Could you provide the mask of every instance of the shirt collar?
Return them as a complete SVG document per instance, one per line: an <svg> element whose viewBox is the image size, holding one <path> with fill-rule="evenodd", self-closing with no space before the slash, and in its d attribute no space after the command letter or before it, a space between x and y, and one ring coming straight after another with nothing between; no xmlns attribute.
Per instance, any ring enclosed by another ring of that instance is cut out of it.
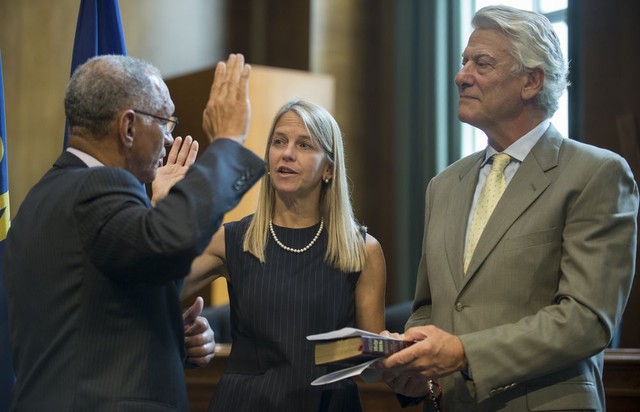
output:
<svg viewBox="0 0 640 412"><path fill-rule="evenodd" d="M89 167L93 167L104 166L99 160L89 154L73 147L69 147L65 150L77 156L81 160Z"/></svg>
<svg viewBox="0 0 640 412"><path fill-rule="evenodd" d="M546 131L550 125L549 119L545 119L535 127L512 144L502 152L511 156L515 160L522 162L526 157L534 146ZM485 157L482 163L481 167L483 167L493 155L499 153L490 145L488 145L485 151Z"/></svg>

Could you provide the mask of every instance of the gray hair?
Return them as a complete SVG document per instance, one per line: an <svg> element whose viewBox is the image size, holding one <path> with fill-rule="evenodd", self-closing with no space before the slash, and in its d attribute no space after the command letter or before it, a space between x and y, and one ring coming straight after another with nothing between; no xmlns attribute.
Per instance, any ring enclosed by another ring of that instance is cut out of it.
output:
<svg viewBox="0 0 640 412"><path fill-rule="evenodd" d="M511 44L511 53L517 61L519 72L540 68L544 70L544 79L543 86L536 98L537 106L546 113L548 119L558 110L558 101L569 83L567 79L568 71L568 66L562 54L558 37L548 19L543 15L533 12L505 6L486 6L477 12L472 20L473 29L493 29L500 30L509 40Z"/></svg>
<svg viewBox="0 0 640 412"><path fill-rule="evenodd" d="M102 55L90 59L75 70L66 88L64 100L65 113L69 129L80 127L85 129L95 136L101 136L107 133L109 123L114 120L120 111L126 109L135 109L155 111L160 109L166 96L159 95L149 76L156 76L161 79L161 74L157 68L149 63L135 57L118 55Z"/></svg>

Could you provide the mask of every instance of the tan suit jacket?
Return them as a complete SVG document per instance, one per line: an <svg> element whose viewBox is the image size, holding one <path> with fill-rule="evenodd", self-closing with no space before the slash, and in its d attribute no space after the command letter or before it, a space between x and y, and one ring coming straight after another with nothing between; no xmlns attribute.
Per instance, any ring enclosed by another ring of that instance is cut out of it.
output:
<svg viewBox="0 0 640 412"><path fill-rule="evenodd" d="M441 380L444 387L444 406L449 411L605 410L602 380L603 352L621 319L635 271L638 195L636 183L626 162L614 153L564 138L551 125L522 163L506 189L480 239L467 273L463 275L463 258L466 226L484 152L476 153L453 164L430 182L426 194L424 239L413 310L406 327L433 324L460 337L470 366L472 382L457 373Z"/></svg>

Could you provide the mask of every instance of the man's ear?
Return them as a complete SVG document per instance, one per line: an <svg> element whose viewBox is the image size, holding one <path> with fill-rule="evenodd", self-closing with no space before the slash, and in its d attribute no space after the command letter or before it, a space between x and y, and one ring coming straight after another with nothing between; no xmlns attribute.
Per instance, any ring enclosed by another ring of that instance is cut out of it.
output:
<svg viewBox="0 0 640 412"><path fill-rule="evenodd" d="M531 70L526 70L522 90L522 98L525 100L529 100L533 99L536 95L540 93L544 83L544 69L539 67Z"/></svg>
<svg viewBox="0 0 640 412"><path fill-rule="evenodd" d="M131 148L134 142L135 138L136 129L135 122L135 113L131 110L127 110L122 112L118 118L118 130L120 141L125 148Z"/></svg>

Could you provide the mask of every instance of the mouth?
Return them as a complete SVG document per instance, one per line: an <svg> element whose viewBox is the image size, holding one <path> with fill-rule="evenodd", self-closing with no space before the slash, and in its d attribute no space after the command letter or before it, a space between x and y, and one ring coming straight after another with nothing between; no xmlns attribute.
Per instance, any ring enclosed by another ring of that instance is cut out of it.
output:
<svg viewBox="0 0 640 412"><path fill-rule="evenodd" d="M287 167L282 166L276 169L276 173L277 173L281 175L294 175L298 173L294 171L294 170Z"/></svg>

